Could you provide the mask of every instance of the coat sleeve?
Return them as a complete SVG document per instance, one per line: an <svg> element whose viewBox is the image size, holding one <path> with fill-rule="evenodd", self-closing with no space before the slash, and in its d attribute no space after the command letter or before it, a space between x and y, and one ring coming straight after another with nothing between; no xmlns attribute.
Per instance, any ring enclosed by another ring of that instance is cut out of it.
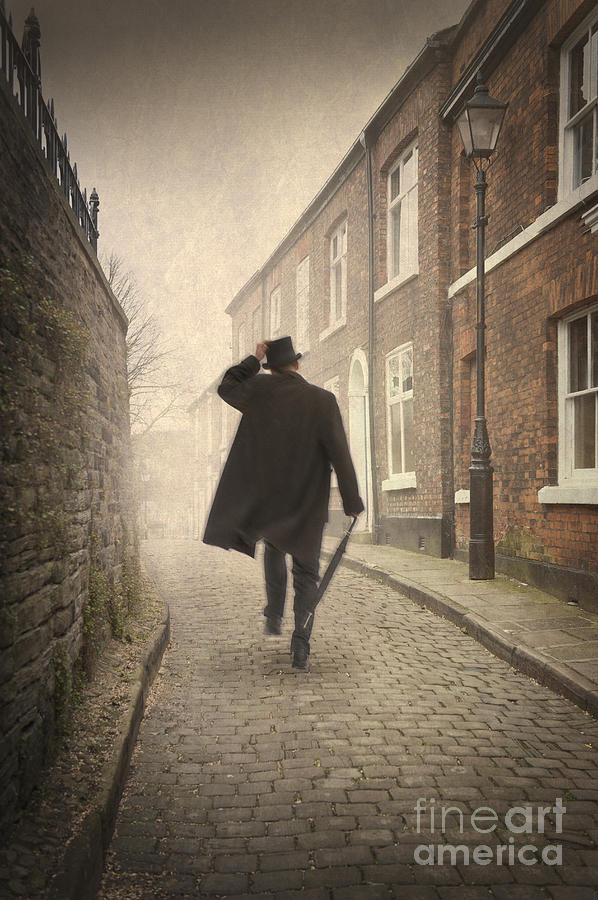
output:
<svg viewBox="0 0 598 900"><path fill-rule="evenodd" d="M260 371L260 364L255 356L250 355L238 364L228 369L224 375L222 381L217 390L220 397L230 405L242 412L245 411L249 393L249 380Z"/></svg>
<svg viewBox="0 0 598 900"><path fill-rule="evenodd" d="M344 511L346 515L356 514L364 510L364 505L360 497L355 470L351 457L339 407L334 395L329 393L329 405L324 426L323 443L328 458L336 473Z"/></svg>

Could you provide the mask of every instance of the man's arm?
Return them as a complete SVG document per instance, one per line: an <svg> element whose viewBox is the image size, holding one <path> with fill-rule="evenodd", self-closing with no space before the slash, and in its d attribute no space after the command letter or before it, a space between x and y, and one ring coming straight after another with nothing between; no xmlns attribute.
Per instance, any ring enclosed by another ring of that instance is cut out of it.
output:
<svg viewBox="0 0 598 900"><path fill-rule="evenodd" d="M357 480L338 404L334 395L330 394L330 405L326 422L323 442L328 457L336 473L345 515L357 517L364 509L364 505L359 495Z"/></svg>
<svg viewBox="0 0 598 900"><path fill-rule="evenodd" d="M260 361L264 358L267 347L267 342L263 341L257 344L255 354L247 357L238 364L229 368L224 375L222 381L217 390L220 397L227 403L240 411L244 412L248 395L247 384L248 380L257 374L260 369Z"/></svg>

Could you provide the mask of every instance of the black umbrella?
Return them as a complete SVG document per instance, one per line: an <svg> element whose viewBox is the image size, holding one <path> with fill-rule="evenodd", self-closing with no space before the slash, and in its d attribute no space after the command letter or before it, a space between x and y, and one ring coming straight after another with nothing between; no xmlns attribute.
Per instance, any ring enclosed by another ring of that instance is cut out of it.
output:
<svg viewBox="0 0 598 900"><path fill-rule="evenodd" d="M323 596L336 570L345 551L350 535L358 517L354 517L330 560L327 568L319 584L313 608L307 617L304 624L304 628L307 628L310 620L314 614L316 608Z"/></svg>

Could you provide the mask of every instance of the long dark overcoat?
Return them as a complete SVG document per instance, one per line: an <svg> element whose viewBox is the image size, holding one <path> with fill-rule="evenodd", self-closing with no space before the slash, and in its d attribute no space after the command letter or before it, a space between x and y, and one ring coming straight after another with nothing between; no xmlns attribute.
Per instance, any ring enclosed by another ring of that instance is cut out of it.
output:
<svg viewBox="0 0 598 900"><path fill-rule="evenodd" d="M331 464L335 470L345 513L349 515L364 510L337 401L332 393L309 383L295 371L259 376L260 364L255 356L249 356L237 365L228 369L218 389L220 397L243 414L214 498L203 538L205 543L254 555L256 541L264 537L282 551L308 564L318 558L323 527L328 517Z"/></svg>

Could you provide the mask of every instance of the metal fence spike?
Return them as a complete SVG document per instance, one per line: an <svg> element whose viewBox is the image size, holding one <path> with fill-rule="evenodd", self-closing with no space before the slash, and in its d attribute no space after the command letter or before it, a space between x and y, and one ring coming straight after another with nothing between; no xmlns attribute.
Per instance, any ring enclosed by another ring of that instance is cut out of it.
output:
<svg viewBox="0 0 598 900"><path fill-rule="evenodd" d="M87 189L81 190L77 164L72 165L66 131L61 140L55 108L55 102L53 96L47 106L43 99L41 81L41 65L39 57L40 27L33 6L26 21L22 46L14 35L12 10L8 16L8 27L2 35L6 42L2 49L3 64L8 58L8 66L4 73L10 90L17 98L22 111L32 128L50 165L50 170L59 183L79 221L86 238L97 254L99 196L95 188L88 199ZM6 0L0 0L0 10L6 23Z"/></svg>

